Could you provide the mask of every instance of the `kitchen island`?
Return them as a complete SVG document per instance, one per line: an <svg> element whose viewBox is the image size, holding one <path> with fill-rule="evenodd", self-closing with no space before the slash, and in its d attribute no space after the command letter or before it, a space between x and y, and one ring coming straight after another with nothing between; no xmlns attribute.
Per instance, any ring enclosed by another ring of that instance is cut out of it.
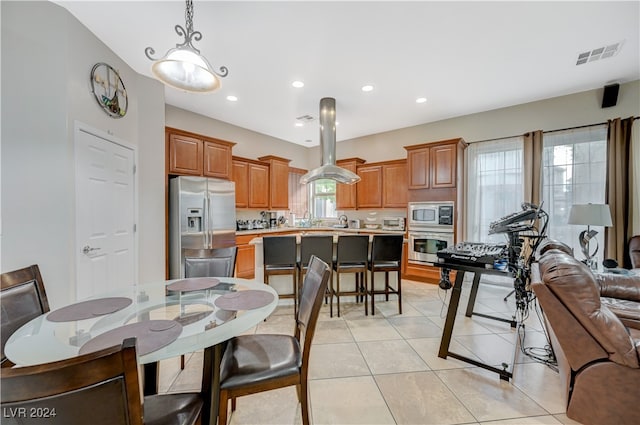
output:
<svg viewBox="0 0 640 425"><path fill-rule="evenodd" d="M373 239L373 236L377 234L389 234L404 235L405 231L390 231L378 229L365 229L343 228L321 227L315 227L311 228L291 228L263 229L259 234L254 230L236 232L239 241L241 236L248 237L249 234L252 238L248 241L248 245L253 248L254 254L254 275L256 280L260 281L264 281L263 267L263 256L262 237L273 235L295 235L298 246L303 235L332 235L334 240L334 258L337 240L340 235L365 234L370 235L370 243ZM291 291L291 276L279 276L275 275L270 277L270 285L279 293L286 293ZM341 280L347 285L351 285L355 276L351 274L346 274ZM395 280L395 275L391 274L390 277L392 285L396 284ZM376 283L384 284L384 278L380 279L376 279ZM280 303L292 303L292 300L280 300Z"/></svg>

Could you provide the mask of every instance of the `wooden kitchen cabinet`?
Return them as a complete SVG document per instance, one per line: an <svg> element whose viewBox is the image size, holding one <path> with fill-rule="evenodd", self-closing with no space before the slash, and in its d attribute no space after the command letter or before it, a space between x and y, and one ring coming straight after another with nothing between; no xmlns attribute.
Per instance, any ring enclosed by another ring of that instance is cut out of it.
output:
<svg viewBox="0 0 640 425"><path fill-rule="evenodd" d="M455 143L432 147L430 150L430 172L431 188L452 188L456 187L456 181L457 147Z"/></svg>
<svg viewBox="0 0 640 425"><path fill-rule="evenodd" d="M458 152L467 146L461 138L453 139L436 142L410 146L405 146L407 153L408 177L408 189L424 189L455 188L457 184L458 163L459 161Z"/></svg>
<svg viewBox="0 0 640 425"><path fill-rule="evenodd" d="M246 235L236 236L237 252L235 277L242 278L253 279L255 276L255 245L248 244L252 239L258 236L256 233L251 235Z"/></svg>
<svg viewBox="0 0 640 425"><path fill-rule="evenodd" d="M230 180L232 172L232 148L235 143L217 139L173 128L165 127L165 133L167 148L167 174L176 175L188 175L220 178Z"/></svg>
<svg viewBox="0 0 640 425"><path fill-rule="evenodd" d="M356 185L356 190L357 208L382 208L382 177L383 179L382 165L376 164L377 165L370 164L372 165L362 165L357 167L357 173L361 179Z"/></svg>
<svg viewBox="0 0 640 425"><path fill-rule="evenodd" d="M269 166L269 197L268 208L272 210L288 210L289 206L288 197L289 192L288 188L289 178L289 164L290 160L270 155L270 156L258 157L259 160L268 164Z"/></svg>
<svg viewBox="0 0 640 425"><path fill-rule="evenodd" d="M236 208L249 208L249 163L245 161L239 160L234 158L232 161L232 179L235 184L236 195L235 196Z"/></svg>
<svg viewBox="0 0 640 425"><path fill-rule="evenodd" d="M406 208L408 200L408 177L407 164L406 160L399 160L395 161L390 161L382 165L382 170L383 174L382 178L383 186L382 192L383 196L382 203L382 208Z"/></svg>
<svg viewBox="0 0 640 425"><path fill-rule="evenodd" d="M336 210L357 209L357 184L351 184L337 183L336 188ZM336 165L354 173L357 173L357 167L365 163L365 160L358 158L350 158L337 161Z"/></svg>
<svg viewBox="0 0 640 425"><path fill-rule="evenodd" d="M201 140L177 134L168 134L169 142L169 174L190 175L201 176L203 167L202 155L203 149L203 144Z"/></svg>
<svg viewBox="0 0 640 425"><path fill-rule="evenodd" d="M203 176L230 180L232 172L231 168L232 150L231 151L232 145L205 140L203 148Z"/></svg>
<svg viewBox="0 0 640 425"><path fill-rule="evenodd" d="M236 187L236 208L255 208L268 209L269 201L269 165L258 161L237 157L233 157L232 162L232 178Z"/></svg>
<svg viewBox="0 0 640 425"><path fill-rule="evenodd" d="M428 189L430 185L430 169L429 171L430 164L429 155L430 151L429 147L420 147L408 151L407 157L408 173L408 189Z"/></svg>
<svg viewBox="0 0 640 425"><path fill-rule="evenodd" d="M249 163L249 208L269 208L269 166L255 163Z"/></svg>

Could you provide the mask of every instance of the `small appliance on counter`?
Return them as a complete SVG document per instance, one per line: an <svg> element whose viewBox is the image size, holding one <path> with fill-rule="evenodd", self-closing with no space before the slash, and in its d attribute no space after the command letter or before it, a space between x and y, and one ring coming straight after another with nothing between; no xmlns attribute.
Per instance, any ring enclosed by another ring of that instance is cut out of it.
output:
<svg viewBox="0 0 640 425"><path fill-rule="evenodd" d="M405 219L402 217L386 217L382 219L382 229L384 230L405 231Z"/></svg>
<svg viewBox="0 0 640 425"><path fill-rule="evenodd" d="M339 218L339 223L332 226L335 228L347 228L348 226L348 219L346 215L341 215Z"/></svg>
<svg viewBox="0 0 640 425"><path fill-rule="evenodd" d="M349 221L349 228L360 229L361 227L361 220L359 219L352 219L350 220Z"/></svg>

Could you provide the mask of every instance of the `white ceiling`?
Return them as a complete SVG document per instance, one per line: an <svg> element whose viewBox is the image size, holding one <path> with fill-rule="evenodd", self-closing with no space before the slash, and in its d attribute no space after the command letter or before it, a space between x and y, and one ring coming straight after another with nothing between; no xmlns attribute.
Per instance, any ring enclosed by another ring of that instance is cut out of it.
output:
<svg viewBox="0 0 640 425"><path fill-rule="evenodd" d="M193 25L204 36L194 44L216 68L226 66L230 71L220 90L211 94L190 94L166 87L166 103L297 144L314 147L319 142L318 112L321 97L336 97L338 141L400 128L602 87L610 82L625 82L640 79L640 2L479 2L343 2L195 1ZM176 23L185 26L185 1L58 1L138 73L151 76L150 63L143 50L152 46L159 57L184 39L173 30ZM624 44L615 56L576 66L577 54L620 42ZM297 116L312 115L316 120L300 128L294 126ZM306 83L298 90L290 85L296 79ZM375 86L371 93L360 91L365 83ZM239 97L237 103L225 100L229 94ZM417 97L427 97L427 103L416 104Z"/></svg>

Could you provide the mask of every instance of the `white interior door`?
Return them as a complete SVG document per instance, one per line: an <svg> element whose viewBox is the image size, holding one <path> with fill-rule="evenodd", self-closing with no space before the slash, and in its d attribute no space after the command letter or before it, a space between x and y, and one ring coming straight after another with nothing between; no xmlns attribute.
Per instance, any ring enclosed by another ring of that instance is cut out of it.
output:
<svg viewBox="0 0 640 425"><path fill-rule="evenodd" d="M135 283L135 166L134 150L89 130L76 128L75 136L76 164L76 230L77 298L81 299Z"/></svg>

